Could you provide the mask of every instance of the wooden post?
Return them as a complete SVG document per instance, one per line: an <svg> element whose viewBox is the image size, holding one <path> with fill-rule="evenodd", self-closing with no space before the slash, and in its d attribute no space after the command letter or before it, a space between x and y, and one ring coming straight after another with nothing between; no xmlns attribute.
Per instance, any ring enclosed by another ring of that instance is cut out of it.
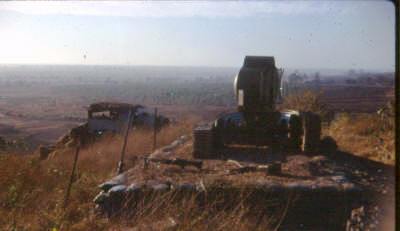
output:
<svg viewBox="0 0 400 231"><path fill-rule="evenodd" d="M126 129L124 137L123 145L122 147L120 160L118 164L117 173L120 174L123 172L124 159L126 147L128 137L130 129L132 122L132 108L129 112L127 128Z"/></svg>
<svg viewBox="0 0 400 231"><path fill-rule="evenodd" d="M154 112L154 117L153 132L154 130L153 135L153 151L155 151L157 144L157 107L155 107Z"/></svg>
<svg viewBox="0 0 400 231"><path fill-rule="evenodd" d="M76 167L79 153L80 149L80 144L78 144L78 146L76 148L75 155L74 159L73 166L71 173L70 178L67 189L64 200L63 208L66 208L67 204L68 205L70 193L71 188L73 183Z"/></svg>

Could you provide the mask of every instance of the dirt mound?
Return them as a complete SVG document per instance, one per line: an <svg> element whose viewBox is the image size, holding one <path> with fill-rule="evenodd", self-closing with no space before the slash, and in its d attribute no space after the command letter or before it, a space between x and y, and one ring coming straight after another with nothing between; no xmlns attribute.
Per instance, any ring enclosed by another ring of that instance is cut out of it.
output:
<svg viewBox="0 0 400 231"><path fill-rule="evenodd" d="M200 170L190 166L185 167L160 163L145 163L146 155L135 157L134 166L122 174L100 185L102 190L95 199L95 203L107 214L112 215L135 211L135 203L159 195L174 195L175 200L180 194L200 196L200 203L213 203L217 200L224 204L221 200L228 204L238 202L247 193L254 195L251 203L258 200L256 196L261 194L260 198L272 196L284 202L291 195L296 195L297 200L290 205L290 211L286 215L282 227L289 227L302 230L314 227L322 227L330 222L330 227L336 226L341 231L346 223L350 227L373 226L377 220L383 220L382 215L390 213L391 208L387 206L387 201L383 203L381 199L387 196L392 197L395 193L387 188L393 186L390 167L373 161L352 158L345 153L337 151L329 155L313 156L298 154L275 153L267 148L258 148L253 150L236 148L225 149L224 159L204 160ZM159 158L172 159L178 158L188 160L192 160L192 147L191 140L185 141L178 139L175 144L159 149L151 156ZM272 174L264 170L277 161L281 161L281 172L277 174ZM378 177L386 184L385 193L381 188L377 188L375 181L368 181L372 177ZM373 215L374 205L383 211ZM361 219L359 214L360 210L368 211ZM235 171L240 167L247 171ZM374 225L377 231L381 226ZM303 228L294 225L302 224ZM304 216L299 214L309 214Z"/></svg>

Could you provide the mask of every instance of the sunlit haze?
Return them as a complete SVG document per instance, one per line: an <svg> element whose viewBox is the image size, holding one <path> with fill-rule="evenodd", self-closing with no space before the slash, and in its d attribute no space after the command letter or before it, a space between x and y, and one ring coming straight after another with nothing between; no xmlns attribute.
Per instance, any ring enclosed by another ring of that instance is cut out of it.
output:
<svg viewBox="0 0 400 231"><path fill-rule="evenodd" d="M395 63L395 12L393 3L382 1L315 1L217 2L80 2L49 2L0 2L0 64L81 64L118 65L225 66L233 67L240 66L245 55L274 55L280 67L295 68L368 69L393 71Z"/></svg>

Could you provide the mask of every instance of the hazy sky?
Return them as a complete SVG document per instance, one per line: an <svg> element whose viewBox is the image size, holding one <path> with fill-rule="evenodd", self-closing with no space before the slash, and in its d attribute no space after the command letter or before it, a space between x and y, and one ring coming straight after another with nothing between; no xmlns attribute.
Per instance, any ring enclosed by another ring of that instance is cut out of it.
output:
<svg viewBox="0 0 400 231"><path fill-rule="evenodd" d="M394 70L395 62L395 13L393 3L382 1L309 1L217 2L98 2L76 2L0 2L0 63L59 64L109 64L150 65L241 66L244 55L274 55L279 67L296 68L377 69Z"/></svg>

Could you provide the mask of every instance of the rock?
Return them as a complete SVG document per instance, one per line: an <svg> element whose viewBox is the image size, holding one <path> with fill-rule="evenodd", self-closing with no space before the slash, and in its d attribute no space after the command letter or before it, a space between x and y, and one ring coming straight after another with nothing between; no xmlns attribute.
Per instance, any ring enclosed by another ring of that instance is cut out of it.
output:
<svg viewBox="0 0 400 231"><path fill-rule="evenodd" d="M124 205L126 201L126 191L127 187L124 185L116 185L109 189L109 191L105 194L108 195L103 202L104 203L98 204L101 205L103 211L107 213L108 217L110 217L118 214L123 211ZM103 196L101 196L97 199L101 201L102 197Z"/></svg>
<svg viewBox="0 0 400 231"><path fill-rule="evenodd" d="M110 180L103 183L98 186L100 188L105 192L109 191L109 190L115 186L125 184L127 180L125 173L123 173L115 177Z"/></svg>
<svg viewBox="0 0 400 231"><path fill-rule="evenodd" d="M170 190L170 184L164 183L157 183L159 184L155 184L151 185L151 190L152 188L153 192L158 193L162 193L166 192Z"/></svg>
<svg viewBox="0 0 400 231"><path fill-rule="evenodd" d="M133 183L127 187L126 191L129 193L133 193L140 192L142 188L142 186L138 184L134 183Z"/></svg>
<svg viewBox="0 0 400 231"><path fill-rule="evenodd" d="M170 182L168 181L148 180L150 181L147 181L146 185L145 185L147 189L152 190L168 190L172 188L172 186Z"/></svg>
<svg viewBox="0 0 400 231"><path fill-rule="evenodd" d="M93 201L94 203L99 204L103 204L107 199L109 195L109 194L102 191L93 199Z"/></svg>
<svg viewBox="0 0 400 231"><path fill-rule="evenodd" d="M181 145L185 143L188 139L186 136L181 136L170 144L159 149L158 149L149 155L151 157L166 156L171 155L173 151Z"/></svg>
<svg viewBox="0 0 400 231"><path fill-rule="evenodd" d="M110 191L109 189L108 193L110 197L117 195L125 194L127 189L128 188L124 185L117 185L110 188Z"/></svg>

